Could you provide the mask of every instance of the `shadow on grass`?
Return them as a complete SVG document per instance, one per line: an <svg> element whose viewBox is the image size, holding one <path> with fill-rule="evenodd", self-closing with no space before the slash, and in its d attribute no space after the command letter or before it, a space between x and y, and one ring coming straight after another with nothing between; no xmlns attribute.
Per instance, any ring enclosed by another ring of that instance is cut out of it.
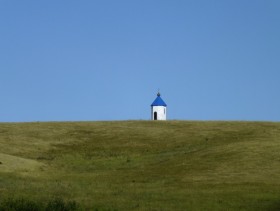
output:
<svg viewBox="0 0 280 211"><path fill-rule="evenodd" d="M266 210L269 211L279 211L280 209L280 201L277 201L277 202L270 204Z"/></svg>

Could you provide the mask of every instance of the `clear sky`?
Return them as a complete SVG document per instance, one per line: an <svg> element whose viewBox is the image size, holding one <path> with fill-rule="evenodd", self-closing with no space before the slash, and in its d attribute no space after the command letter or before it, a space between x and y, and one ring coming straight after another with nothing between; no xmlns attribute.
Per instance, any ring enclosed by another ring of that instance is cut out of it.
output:
<svg viewBox="0 0 280 211"><path fill-rule="evenodd" d="M0 0L0 122L52 121L125 120L150 119L150 105L156 97L158 89L168 106L168 119L193 120L252 120L280 121L280 0L101 0L48 0L44 1L32 0Z"/></svg>

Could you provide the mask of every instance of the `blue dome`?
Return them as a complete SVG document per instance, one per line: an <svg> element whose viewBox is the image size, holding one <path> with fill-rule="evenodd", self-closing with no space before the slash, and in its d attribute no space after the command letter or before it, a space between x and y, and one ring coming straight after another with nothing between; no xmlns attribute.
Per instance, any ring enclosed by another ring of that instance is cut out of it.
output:
<svg viewBox="0 0 280 211"><path fill-rule="evenodd" d="M164 102L160 96L160 92L159 94L158 92L157 97L151 105L152 106L165 106L166 107L167 106L165 102Z"/></svg>

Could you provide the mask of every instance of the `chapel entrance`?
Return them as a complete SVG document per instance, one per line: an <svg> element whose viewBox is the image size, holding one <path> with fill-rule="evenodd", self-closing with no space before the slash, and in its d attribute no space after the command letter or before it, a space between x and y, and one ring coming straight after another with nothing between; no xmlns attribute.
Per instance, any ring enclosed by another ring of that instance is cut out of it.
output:
<svg viewBox="0 0 280 211"><path fill-rule="evenodd" d="M154 120L157 120L157 112L154 112Z"/></svg>

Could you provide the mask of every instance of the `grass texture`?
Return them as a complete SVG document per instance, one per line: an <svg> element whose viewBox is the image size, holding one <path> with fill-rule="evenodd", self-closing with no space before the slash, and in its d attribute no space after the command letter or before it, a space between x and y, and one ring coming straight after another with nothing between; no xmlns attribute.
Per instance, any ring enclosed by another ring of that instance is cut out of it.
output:
<svg viewBox="0 0 280 211"><path fill-rule="evenodd" d="M17 123L0 123L0 205L11 198L42 202L56 198L77 203L80 210L280 210L280 123L263 122L183 121L114 121L112 122L51 122Z"/></svg>

